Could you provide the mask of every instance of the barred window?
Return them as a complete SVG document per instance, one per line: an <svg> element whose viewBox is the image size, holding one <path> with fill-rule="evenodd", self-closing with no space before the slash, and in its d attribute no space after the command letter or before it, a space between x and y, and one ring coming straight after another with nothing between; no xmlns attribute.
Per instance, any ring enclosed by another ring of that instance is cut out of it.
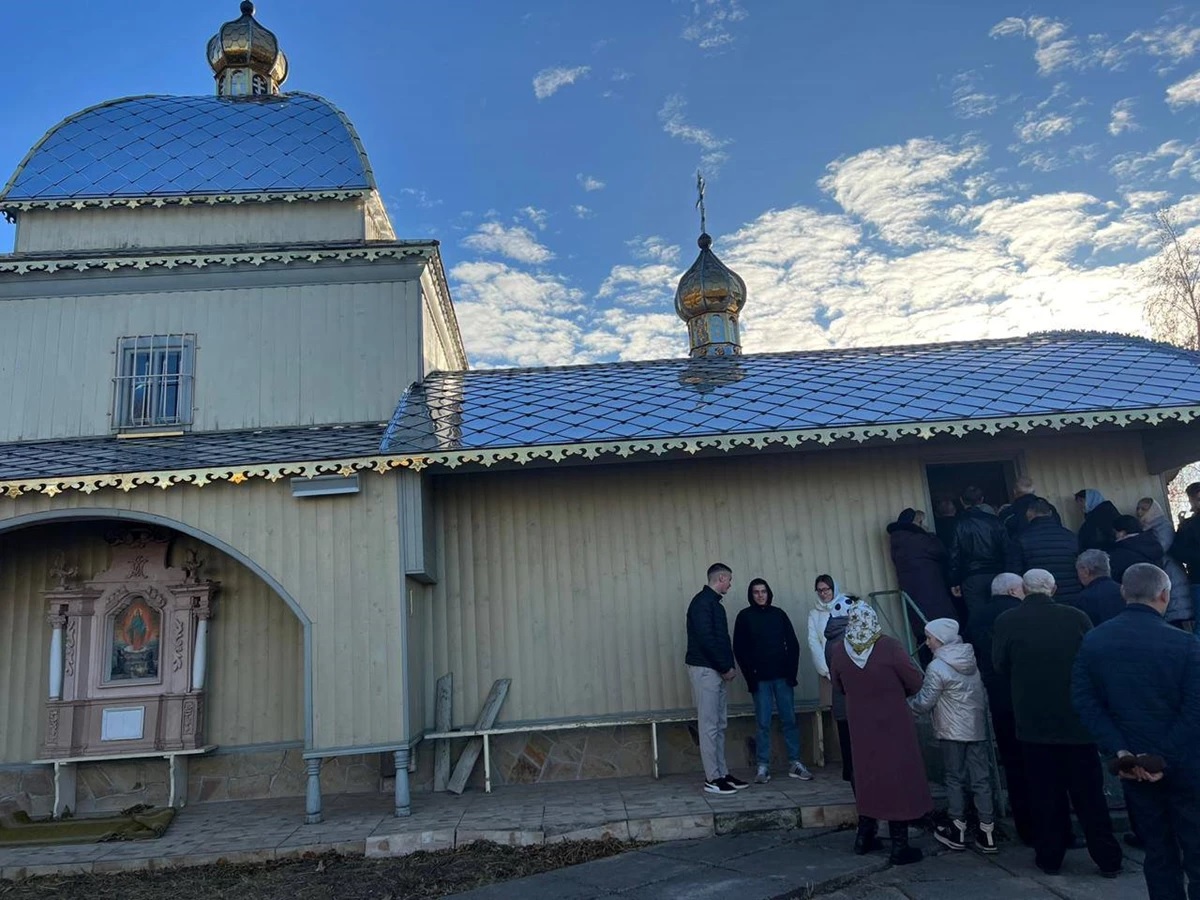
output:
<svg viewBox="0 0 1200 900"><path fill-rule="evenodd" d="M118 429L133 429L189 425L192 419L192 393L194 377L195 336L190 334L123 337L119 341L117 351L117 373L115 379L114 421Z"/></svg>

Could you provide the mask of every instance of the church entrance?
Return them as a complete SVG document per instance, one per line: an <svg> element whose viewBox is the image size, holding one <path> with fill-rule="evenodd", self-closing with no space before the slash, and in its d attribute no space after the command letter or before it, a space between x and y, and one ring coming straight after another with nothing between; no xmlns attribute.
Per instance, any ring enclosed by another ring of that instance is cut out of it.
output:
<svg viewBox="0 0 1200 900"><path fill-rule="evenodd" d="M931 514L933 527L947 545L953 530L955 517L962 507L961 496L967 486L978 486L984 493L984 501L998 511L1010 501L1017 474L1014 460L985 460L930 464L926 465L926 476L932 507Z"/></svg>

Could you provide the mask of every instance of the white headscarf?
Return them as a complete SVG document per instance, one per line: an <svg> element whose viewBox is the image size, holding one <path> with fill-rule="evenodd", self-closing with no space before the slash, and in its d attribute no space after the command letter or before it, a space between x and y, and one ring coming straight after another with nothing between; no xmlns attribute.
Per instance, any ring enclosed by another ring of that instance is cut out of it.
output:
<svg viewBox="0 0 1200 900"><path fill-rule="evenodd" d="M843 640L846 651L853 663L861 669L865 667L875 645L883 633L875 610L866 603L861 601L852 605L849 612L849 623Z"/></svg>
<svg viewBox="0 0 1200 900"><path fill-rule="evenodd" d="M829 613L831 617L846 616L850 604L848 598L842 591L836 580L832 580L833 597L828 600L823 599L819 593L815 593L817 608L823 612Z"/></svg>

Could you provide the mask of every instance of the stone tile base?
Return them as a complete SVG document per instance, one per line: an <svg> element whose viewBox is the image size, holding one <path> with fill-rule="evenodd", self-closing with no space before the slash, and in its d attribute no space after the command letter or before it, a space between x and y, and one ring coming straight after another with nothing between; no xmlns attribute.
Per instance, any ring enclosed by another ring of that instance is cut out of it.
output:
<svg viewBox="0 0 1200 900"><path fill-rule="evenodd" d="M649 725L635 725L498 735L491 740L492 786L640 776L652 773L651 735ZM700 773L703 769L693 726L683 722L658 725L659 775ZM756 726L752 717L730 719L726 737L726 754L730 766L737 769L756 766ZM416 750L417 772L409 778L412 790L432 790L434 742L423 742ZM815 716L805 715L799 718L802 757L809 766L817 764ZM788 760L785 745L776 720L772 728L771 767L781 775ZM827 761L839 760L836 729L826 713L825 734L825 753ZM480 789L484 788L483 761L478 762L467 785ZM460 741L452 749L452 764L463 747Z"/></svg>
<svg viewBox="0 0 1200 900"><path fill-rule="evenodd" d="M188 803L219 801L303 797L306 791L306 767L299 748L282 748L241 751L234 749L189 759ZM137 804L165 806L169 800L168 763L161 759L78 763L76 815L85 816L116 812ZM11 799L35 818L51 815L53 799L53 778L50 766L29 766L0 769L0 801ZM380 753L326 758L321 771L323 795L378 792L384 789L380 769Z"/></svg>

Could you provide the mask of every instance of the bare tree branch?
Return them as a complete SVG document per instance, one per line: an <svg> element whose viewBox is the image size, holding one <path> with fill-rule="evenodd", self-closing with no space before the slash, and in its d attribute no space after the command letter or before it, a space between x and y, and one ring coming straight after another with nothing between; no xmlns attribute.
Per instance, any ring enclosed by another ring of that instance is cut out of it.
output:
<svg viewBox="0 0 1200 900"><path fill-rule="evenodd" d="M1146 317L1156 338L1193 350L1200 350L1200 240L1185 238L1173 213L1166 209L1159 209L1154 216L1160 250L1148 273L1147 280L1154 291L1146 302Z"/></svg>

